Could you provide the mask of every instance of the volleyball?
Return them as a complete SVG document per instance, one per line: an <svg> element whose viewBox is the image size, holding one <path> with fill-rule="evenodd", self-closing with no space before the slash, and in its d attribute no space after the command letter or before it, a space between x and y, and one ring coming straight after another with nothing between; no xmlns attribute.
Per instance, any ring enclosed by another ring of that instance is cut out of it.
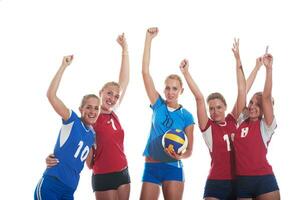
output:
<svg viewBox="0 0 300 200"><path fill-rule="evenodd" d="M167 131L166 131L162 139L162 144L163 148L168 150L170 153L174 153L178 154L183 153L186 149L188 144L188 140L186 135L185 132L179 129L171 129Z"/></svg>

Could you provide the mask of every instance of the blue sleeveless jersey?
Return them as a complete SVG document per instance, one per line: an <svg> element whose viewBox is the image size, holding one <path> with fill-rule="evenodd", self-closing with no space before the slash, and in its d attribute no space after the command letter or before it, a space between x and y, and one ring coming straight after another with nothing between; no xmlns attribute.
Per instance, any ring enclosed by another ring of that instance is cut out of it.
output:
<svg viewBox="0 0 300 200"><path fill-rule="evenodd" d="M90 149L94 143L94 139L95 133L91 126L85 126L81 120L73 110L70 117L67 121L63 120L63 124L61 129L54 149L54 153L55 157L59 159L59 163L55 166L45 170L44 175L48 175L57 177L61 181L65 184L74 189L76 189L78 184L81 170L83 169L84 163L89 153Z"/></svg>
<svg viewBox="0 0 300 200"><path fill-rule="evenodd" d="M179 129L184 131L186 127L194 124L194 120L192 114L188 111L182 107L174 111L168 111L167 105L163 99L159 95L159 97L156 101L151 107L153 111L150 134L143 155L145 156L149 156L156 160L163 162L176 162L177 160L167 155L164 151L162 144L162 138L165 132L171 129Z"/></svg>

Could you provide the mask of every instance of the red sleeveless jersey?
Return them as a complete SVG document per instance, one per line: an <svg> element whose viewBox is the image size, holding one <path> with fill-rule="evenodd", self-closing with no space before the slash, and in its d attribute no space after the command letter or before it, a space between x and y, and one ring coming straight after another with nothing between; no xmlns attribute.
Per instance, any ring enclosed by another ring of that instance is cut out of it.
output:
<svg viewBox="0 0 300 200"><path fill-rule="evenodd" d="M263 119L255 121L251 121L242 114L239 118L238 123L239 124L237 134L235 135L233 144L234 144L236 160L236 167L237 175L246 175L248 176L273 174L272 168L270 164L268 163L266 155L267 155L267 148L276 127L276 122L275 118L270 126L268 127Z"/></svg>
<svg viewBox="0 0 300 200"><path fill-rule="evenodd" d="M124 131L118 119L118 118L114 112L110 114L100 114L94 126L94 129L96 133L96 147L94 160L93 171L94 174L100 174L114 172L118 172L122 170L127 167L127 160L124 151Z"/></svg>
<svg viewBox="0 0 300 200"><path fill-rule="evenodd" d="M213 121L210 118L204 130L201 130L203 134L203 137L209 150L211 158L211 168L209 174L208 179L219 180L229 180L234 179L235 175L234 174L234 158L232 144L231 139L236 132L236 121L232 115L228 114L225 119L225 123L221 124L218 124Z"/></svg>

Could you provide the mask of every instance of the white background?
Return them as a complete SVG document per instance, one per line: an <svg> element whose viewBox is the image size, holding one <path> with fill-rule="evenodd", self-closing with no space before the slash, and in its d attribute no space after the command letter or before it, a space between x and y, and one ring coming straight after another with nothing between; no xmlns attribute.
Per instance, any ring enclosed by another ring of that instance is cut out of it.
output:
<svg viewBox="0 0 300 200"><path fill-rule="evenodd" d="M221 0L201 1L153 0L149 1L135 0L111 0L107 1L59 0L46 1L36 0L0 0L0 38L1 146L1 163L0 167L1 199L32 199L35 187L45 168L45 158L53 149L61 123L60 119L47 101L46 94L48 86L64 55L74 54L74 62L65 72L58 94L70 108L77 110L82 96L87 93L97 93L104 83L111 80L117 81L121 57L121 49L116 41L117 35L125 31L129 47L131 69L128 90L119 111L119 116L125 132L125 146L132 181L131 188L131 200L139 199L144 161L142 154L149 133L151 112L141 77L141 64L146 28L157 25L160 30L159 35L153 40L151 65L150 69L157 88L162 94L164 78L171 73L180 73L179 64L184 57L190 59L190 70L206 98L209 93L217 91L223 93L228 102L228 111L231 109L236 96L235 61L231 49L234 37L240 37L240 51L245 72L247 76L254 66L256 58L264 53L267 44L270 52L274 55L273 78L273 95L275 99L275 111L278 127L269 147L268 159L272 165L280 187L282 200L296 199L298 194L299 167L299 132L297 128L299 109L298 89L299 85L299 52L300 36L299 25L300 13L296 1L267 1L257 0L247 1ZM193 156L183 162L186 178L184 199L201 199L210 161L208 150L197 127L195 127ZM75 195L76 199L94 199L90 181L91 172L86 167L82 173L81 180ZM193 97L185 83L185 90L179 102L194 114L196 120L196 109ZM263 88L265 73L263 66L248 97Z"/></svg>

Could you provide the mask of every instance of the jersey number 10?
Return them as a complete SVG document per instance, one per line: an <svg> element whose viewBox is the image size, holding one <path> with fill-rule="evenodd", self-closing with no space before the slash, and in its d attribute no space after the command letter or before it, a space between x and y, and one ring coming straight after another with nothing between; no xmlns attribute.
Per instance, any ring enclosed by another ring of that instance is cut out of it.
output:
<svg viewBox="0 0 300 200"><path fill-rule="evenodd" d="M81 150L83 146L83 141L81 141L78 143L78 147L74 155L74 158L77 158L79 156L80 152L81 152L80 158L82 162L86 159L89 153L89 148L90 147L86 146L85 147L82 151L82 153Z"/></svg>

